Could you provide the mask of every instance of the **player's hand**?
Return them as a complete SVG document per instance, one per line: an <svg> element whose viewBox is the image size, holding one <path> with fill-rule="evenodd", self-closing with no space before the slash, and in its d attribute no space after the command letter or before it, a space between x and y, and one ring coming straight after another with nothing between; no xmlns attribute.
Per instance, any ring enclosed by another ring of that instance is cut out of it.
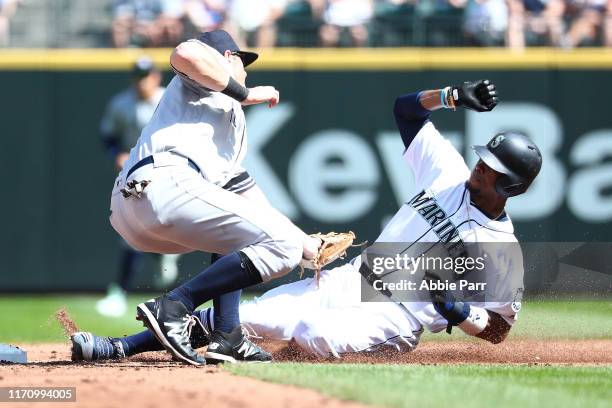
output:
<svg viewBox="0 0 612 408"><path fill-rule="evenodd" d="M259 87L249 88L249 93L246 99L241 102L242 105L245 106L257 104L262 103L267 103L270 108L275 106L279 103L280 97L278 90L271 86L257 86Z"/></svg>
<svg viewBox="0 0 612 408"><path fill-rule="evenodd" d="M491 111L497 104L499 100L495 85L488 80L478 80L480 81L466 82L459 86L453 86L451 91L455 106L462 106L465 108L479 112L484 112Z"/></svg>

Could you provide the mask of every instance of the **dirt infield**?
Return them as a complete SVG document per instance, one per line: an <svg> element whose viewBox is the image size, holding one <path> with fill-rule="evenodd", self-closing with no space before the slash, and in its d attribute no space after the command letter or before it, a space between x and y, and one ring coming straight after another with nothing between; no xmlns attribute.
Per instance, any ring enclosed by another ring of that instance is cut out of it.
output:
<svg viewBox="0 0 612 408"><path fill-rule="evenodd" d="M274 350L275 360L280 361L324 361L334 363L366 363L377 364L384 363L407 364L471 364L476 363L499 364L561 364L572 365L595 364L612 364L612 340L573 340L569 341L555 340L512 340L496 345L481 341L449 341L445 342L423 341L414 352L402 353L391 350L372 353L365 353L345 354L342 359L318 360L308 355L304 355L296 345L290 344L266 344L268 350Z"/></svg>
<svg viewBox="0 0 612 408"><path fill-rule="evenodd" d="M234 376L216 367L196 368L173 362L165 352L146 353L121 362L112 362L101 364L75 364L69 361L70 356L68 344L19 345L28 352L29 365L0 365L0 386L73 386L77 388L78 406L98 407L121 406L168 407L187 403L191 406L234 407L262 406L265 401L266 408L281 407L344 407L359 405L328 398L314 391L267 383L252 379ZM416 351L409 353L387 352L383 353L346 355L342 360L322 360L318 361L355 363L458 364L466 363L563 364L579 365L588 364L612 364L612 340L544 341L513 340L495 346L480 342L423 342ZM300 353L294 345L280 342L265 342L265 347L273 352L277 361L315 361ZM63 404L51 403L37 403L31 405L38 407L58 407ZM27 407L28 403L17 403L16 407Z"/></svg>
<svg viewBox="0 0 612 408"><path fill-rule="evenodd" d="M266 408L285 407L323 407L327 408L356 407L361 405L328 398L314 391L289 386L277 385L252 379L234 376L216 367L196 368L172 361L165 352L147 353L130 360L100 364L77 364L70 361L69 347L65 344L43 344L20 347L28 351L28 358L31 363L26 365L0 365L0 387L15 386L76 387L77 403L30 403L0 404L2 408L11 406L22 408L30 406L38 408L47 407L53 408L82 406L87 407L145 407L149 408L192 407L226 407L235 408L261 406L265 404Z"/></svg>

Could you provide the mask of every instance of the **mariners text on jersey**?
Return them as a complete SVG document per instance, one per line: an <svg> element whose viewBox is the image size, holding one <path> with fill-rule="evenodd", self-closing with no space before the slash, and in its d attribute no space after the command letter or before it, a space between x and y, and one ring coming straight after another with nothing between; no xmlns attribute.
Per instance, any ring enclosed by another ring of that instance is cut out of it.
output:
<svg viewBox="0 0 612 408"><path fill-rule="evenodd" d="M446 213L438 204L434 198L424 190L412 198L408 203L429 223L451 256L459 256L465 254L465 247L461 238L458 230Z"/></svg>

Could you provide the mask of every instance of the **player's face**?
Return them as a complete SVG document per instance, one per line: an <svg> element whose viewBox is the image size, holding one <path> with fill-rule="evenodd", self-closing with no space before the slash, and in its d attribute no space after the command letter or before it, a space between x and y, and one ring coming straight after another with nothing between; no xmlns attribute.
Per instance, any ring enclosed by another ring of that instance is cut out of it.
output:
<svg viewBox="0 0 612 408"><path fill-rule="evenodd" d="M161 75L158 71L153 71L148 75L136 81L136 88L139 95L142 99L148 99L152 97L160 85L161 81Z"/></svg>
<svg viewBox="0 0 612 408"><path fill-rule="evenodd" d="M468 184L470 192L477 195L489 196L496 193L495 186L499 173L489 167L480 159L472 171Z"/></svg>

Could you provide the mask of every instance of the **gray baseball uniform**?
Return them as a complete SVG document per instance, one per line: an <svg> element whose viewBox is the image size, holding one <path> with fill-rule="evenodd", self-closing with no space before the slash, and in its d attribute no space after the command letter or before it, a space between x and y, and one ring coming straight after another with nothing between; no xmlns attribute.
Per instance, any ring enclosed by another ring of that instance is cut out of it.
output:
<svg viewBox="0 0 612 408"><path fill-rule="evenodd" d="M165 253L186 253L196 250L225 254L240 250L249 257L265 281L282 275L293 269L301 259L304 234L279 212L268 205L257 204L221 187L244 171L240 164L246 153L246 130L245 117L240 103L222 93L209 91L179 73L170 83L157 109L132 150L123 170L116 179L111 201L111 224L131 245L143 251ZM150 181L139 199L132 196L125 198L120 191L131 180ZM129 170L142 160L151 156L155 163L139 167L128 176ZM243 186L254 182L248 178L239 182Z"/></svg>

